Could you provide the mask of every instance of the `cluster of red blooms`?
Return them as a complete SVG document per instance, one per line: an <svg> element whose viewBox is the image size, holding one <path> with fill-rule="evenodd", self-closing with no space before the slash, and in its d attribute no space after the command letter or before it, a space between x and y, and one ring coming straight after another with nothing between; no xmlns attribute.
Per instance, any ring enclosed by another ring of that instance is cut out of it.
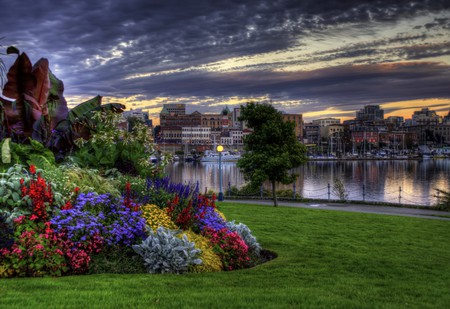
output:
<svg viewBox="0 0 450 309"><path fill-rule="evenodd" d="M192 205L192 200L190 200L187 206L187 207L182 208L180 212L178 208L179 204L179 197L176 195L173 200L168 203L168 207L166 209L167 212L170 217L175 219L175 223L182 229L185 230L189 229L192 225L193 224Z"/></svg>
<svg viewBox="0 0 450 309"><path fill-rule="evenodd" d="M127 181L125 187L125 191L123 203L124 206L129 209L133 209L133 211L137 211L139 210L139 206L138 204L133 202L131 190L131 186L130 182Z"/></svg>
<svg viewBox="0 0 450 309"><path fill-rule="evenodd" d="M19 276L40 276L45 275L58 276L70 270L73 273L83 273L87 271L90 263L90 253L94 252L99 253L103 245L103 238L98 235L94 235L90 240L84 243L75 244L69 239L65 233L56 233L51 227L51 223L47 222L43 223L35 220L38 218L34 213L29 218L22 216L13 221L19 226L19 235L16 241L10 249L4 248L0 250L0 253L3 257L5 263L9 262L20 267L13 267L15 273ZM33 227L31 230L27 227Z"/></svg>
<svg viewBox="0 0 450 309"><path fill-rule="evenodd" d="M213 192L211 199L210 199L206 196L199 194L197 198L197 206L198 210L195 216L196 221L197 220L202 219L205 217L206 211L206 207L209 207L216 208L215 202L216 200L216 196Z"/></svg>
<svg viewBox="0 0 450 309"><path fill-rule="evenodd" d="M52 205L53 201L53 196L51 186L50 184L46 184L45 180L38 174L37 179L33 179L36 174L36 169L34 165L30 165L30 172L33 176L30 180L29 188L24 185L24 179L20 180L21 187L22 197L28 196L31 200L33 209L33 213L39 218L43 220L47 219L47 214L46 207Z"/></svg>
<svg viewBox="0 0 450 309"><path fill-rule="evenodd" d="M73 206L70 198L65 204L65 205L61 207L61 210L68 210L72 209ZM80 189L77 187L76 187L73 192L74 196L71 198L75 200L79 193Z"/></svg>
<svg viewBox="0 0 450 309"><path fill-rule="evenodd" d="M226 228L217 231L209 227L207 227L202 231L202 235L210 239L213 246L213 250L219 255L223 263L226 270L231 270L244 268L249 266L251 261L248 252L248 246L242 239L237 232L231 232Z"/></svg>

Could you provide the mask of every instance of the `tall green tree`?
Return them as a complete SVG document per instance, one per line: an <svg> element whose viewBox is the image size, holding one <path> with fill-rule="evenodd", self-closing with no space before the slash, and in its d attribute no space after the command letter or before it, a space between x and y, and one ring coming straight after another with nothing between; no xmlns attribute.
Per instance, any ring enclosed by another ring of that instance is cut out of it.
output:
<svg viewBox="0 0 450 309"><path fill-rule="evenodd" d="M241 105L241 115L240 120L246 122L248 127L254 131L244 138L244 147L245 153L239 161L237 165L243 173L246 180L250 180L252 184L259 185L266 181L270 182L272 187L274 206L278 205L276 193L276 183L288 184L292 183L296 180L298 176L290 171L307 161L306 152L306 147L297 140L294 129L296 125L292 122L287 122L283 121L282 114L278 111L269 103L259 103L249 102L245 106Z"/></svg>

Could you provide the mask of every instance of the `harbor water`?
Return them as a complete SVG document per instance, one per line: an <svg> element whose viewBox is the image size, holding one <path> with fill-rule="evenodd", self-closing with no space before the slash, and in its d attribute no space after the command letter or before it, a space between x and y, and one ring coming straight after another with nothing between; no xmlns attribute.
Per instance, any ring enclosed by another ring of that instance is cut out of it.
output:
<svg viewBox="0 0 450 309"><path fill-rule="evenodd" d="M440 197L435 189L450 191L450 159L446 159L412 160L371 160L327 161L310 161L293 171L299 176L295 184L288 185L278 185L277 189L290 189L306 198L329 199L338 199L337 195L332 191L337 178L343 183L345 190L348 195L348 200L382 202L421 205L433 205L437 203ZM167 166L165 172L173 182L189 183L194 184L198 183L202 192L211 190L219 193L219 164L212 162L197 162L191 163L175 162ZM230 185L239 188L246 183L244 176L237 167L235 162L224 162L222 166L223 185L222 190L226 196Z"/></svg>

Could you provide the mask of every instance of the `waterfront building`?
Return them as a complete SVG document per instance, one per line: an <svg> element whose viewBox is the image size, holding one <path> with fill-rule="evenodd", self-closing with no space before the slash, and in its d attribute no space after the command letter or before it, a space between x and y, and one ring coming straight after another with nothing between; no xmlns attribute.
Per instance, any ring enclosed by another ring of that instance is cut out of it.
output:
<svg viewBox="0 0 450 309"><path fill-rule="evenodd" d="M207 127L199 126L195 126L197 127L182 127L182 137L181 144L200 145L209 145L211 142L211 128Z"/></svg>
<svg viewBox="0 0 450 309"><path fill-rule="evenodd" d="M404 122L404 117L398 116L390 116L385 119L387 125L393 128L394 129L396 129L402 126L403 126Z"/></svg>
<svg viewBox="0 0 450 309"><path fill-rule="evenodd" d="M353 143L361 144L365 144L378 145L380 138L378 131L376 128L366 127L361 127L352 131L351 134Z"/></svg>
<svg viewBox="0 0 450 309"><path fill-rule="evenodd" d="M182 114L168 113L166 110L165 112L163 107L163 111L160 114L160 123L161 127L171 127L175 126L182 127L201 126L201 120L202 114L197 111L194 112L190 114Z"/></svg>
<svg viewBox="0 0 450 309"><path fill-rule="evenodd" d="M447 115L443 117L443 124L450 124L450 110Z"/></svg>
<svg viewBox="0 0 450 309"><path fill-rule="evenodd" d="M318 119L312 120L312 124L318 125L320 127L325 127L329 125L338 124L340 124L340 119L334 118L321 118L323 119Z"/></svg>
<svg viewBox="0 0 450 309"><path fill-rule="evenodd" d="M302 114L292 114L282 113L283 121L287 122L288 121L293 122L295 125L295 129L294 127L296 138L300 141L302 141L303 133L303 123Z"/></svg>
<svg viewBox="0 0 450 309"><path fill-rule="evenodd" d="M161 127L161 130L159 134L159 140L164 144L181 144L182 142L182 128L178 126L171 126L173 127L167 126L163 126L165 127Z"/></svg>
<svg viewBox="0 0 450 309"><path fill-rule="evenodd" d="M441 146L446 145L450 145L450 123L444 123L434 126L430 126L429 128L432 133L432 136L433 142L437 145Z"/></svg>
<svg viewBox="0 0 450 309"><path fill-rule="evenodd" d="M435 111L431 110L428 109L430 108L421 108L423 109L419 111L415 111L413 115L412 116L412 124L415 125L421 126L428 125L436 125L440 123L441 117L437 115Z"/></svg>
<svg viewBox="0 0 450 309"><path fill-rule="evenodd" d="M380 105L365 105L364 108L359 111L356 112L356 120L361 121L365 121L363 122L370 121L383 120L384 118L384 110L380 109Z"/></svg>
<svg viewBox="0 0 450 309"><path fill-rule="evenodd" d="M325 139L327 139L331 136L333 136L342 135L344 131L344 125L342 124L333 124L325 127L321 127L320 130L320 136Z"/></svg>
<svg viewBox="0 0 450 309"><path fill-rule="evenodd" d="M318 145L320 140L320 127L318 124L310 123L306 123L304 124L303 135L303 143L306 144L313 144Z"/></svg>
<svg viewBox="0 0 450 309"><path fill-rule="evenodd" d="M244 145L243 144L243 139L244 133L242 130L236 129L234 129L229 131L230 132L230 136L232 139L232 141L233 145L240 146Z"/></svg>
<svg viewBox="0 0 450 309"><path fill-rule="evenodd" d="M164 114L183 115L187 114L186 113L186 105L184 104L164 104L161 113Z"/></svg>
<svg viewBox="0 0 450 309"><path fill-rule="evenodd" d="M241 114L241 108L235 108L233 109L232 118L232 126L236 128L240 128L242 130L244 129L244 125L242 121L239 120L239 118Z"/></svg>

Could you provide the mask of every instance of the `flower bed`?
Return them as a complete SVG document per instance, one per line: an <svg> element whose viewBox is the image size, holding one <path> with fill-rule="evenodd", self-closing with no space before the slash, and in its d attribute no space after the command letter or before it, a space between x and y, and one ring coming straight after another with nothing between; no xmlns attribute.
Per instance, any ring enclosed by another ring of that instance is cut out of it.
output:
<svg viewBox="0 0 450 309"><path fill-rule="evenodd" d="M215 196L208 198L201 195L195 187L171 183L169 179L147 180L144 186L134 192L131 184L127 181L122 197L92 192L81 192L78 188L65 199L31 166L29 171L19 182L9 185L7 181L0 183L0 190L4 185L11 188L11 199L0 202L0 277L31 276L54 276L106 272L130 272L167 273L226 271L251 267L268 258L249 229L243 223L228 222L215 205Z"/></svg>

